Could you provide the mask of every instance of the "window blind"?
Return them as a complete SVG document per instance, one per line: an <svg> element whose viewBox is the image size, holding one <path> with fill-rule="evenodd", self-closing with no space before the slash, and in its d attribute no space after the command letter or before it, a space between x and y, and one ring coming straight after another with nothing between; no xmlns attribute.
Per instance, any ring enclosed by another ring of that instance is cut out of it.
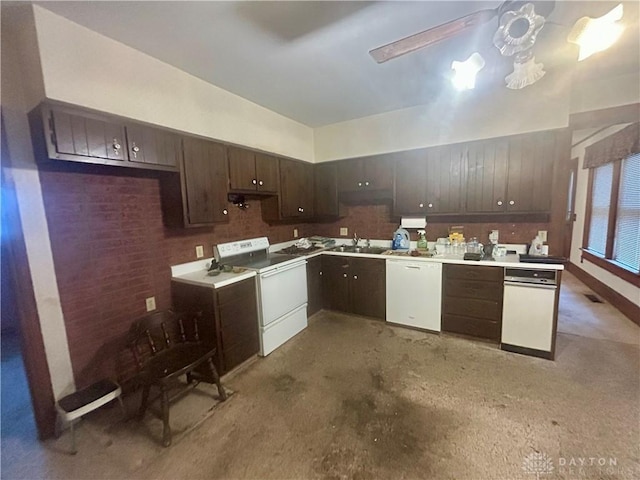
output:
<svg viewBox="0 0 640 480"><path fill-rule="evenodd" d="M640 154L634 154L622 161L616 227L614 241L613 259L637 272L640 268Z"/></svg>
<svg viewBox="0 0 640 480"><path fill-rule="evenodd" d="M589 231L588 246L589 250L604 256L606 250L608 221L611 198L611 193L613 173L613 163L608 163L593 170L594 174L592 196L592 207Z"/></svg>

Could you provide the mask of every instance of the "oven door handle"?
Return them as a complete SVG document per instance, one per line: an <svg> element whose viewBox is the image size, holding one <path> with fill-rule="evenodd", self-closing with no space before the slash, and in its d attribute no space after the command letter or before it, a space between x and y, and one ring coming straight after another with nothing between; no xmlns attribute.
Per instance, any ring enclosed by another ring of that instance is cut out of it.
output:
<svg viewBox="0 0 640 480"><path fill-rule="evenodd" d="M305 259L302 261L297 261L289 265L281 267L276 267L275 269L265 273L259 275L262 278L267 278L280 273L303 266L307 263Z"/></svg>
<svg viewBox="0 0 640 480"><path fill-rule="evenodd" d="M527 288L534 288L554 290L557 289L557 285L541 284L522 282L506 281L505 279L504 284L506 286L513 286Z"/></svg>

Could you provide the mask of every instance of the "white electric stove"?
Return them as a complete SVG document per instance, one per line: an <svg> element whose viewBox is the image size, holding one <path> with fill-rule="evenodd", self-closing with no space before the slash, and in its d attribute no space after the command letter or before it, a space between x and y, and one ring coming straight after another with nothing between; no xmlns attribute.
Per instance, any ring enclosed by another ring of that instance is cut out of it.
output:
<svg viewBox="0 0 640 480"><path fill-rule="evenodd" d="M256 271L258 298L260 345L260 355L266 356L307 327L307 302L306 259L293 255L269 253L269 243L266 236L234 242L219 244L214 247L215 258L221 264L243 267Z"/></svg>

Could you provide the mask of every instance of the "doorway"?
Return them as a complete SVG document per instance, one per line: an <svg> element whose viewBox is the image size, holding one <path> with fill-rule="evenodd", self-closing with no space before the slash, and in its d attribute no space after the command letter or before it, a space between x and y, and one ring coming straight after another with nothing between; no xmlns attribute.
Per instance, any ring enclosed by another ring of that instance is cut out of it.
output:
<svg viewBox="0 0 640 480"><path fill-rule="evenodd" d="M576 195L576 188L578 164L578 158L572 158L569 162L565 162L564 167L565 171L562 177L567 179L567 202L565 210L563 237L563 250L562 255L566 258L570 258L573 229L573 226L576 219L575 207Z"/></svg>

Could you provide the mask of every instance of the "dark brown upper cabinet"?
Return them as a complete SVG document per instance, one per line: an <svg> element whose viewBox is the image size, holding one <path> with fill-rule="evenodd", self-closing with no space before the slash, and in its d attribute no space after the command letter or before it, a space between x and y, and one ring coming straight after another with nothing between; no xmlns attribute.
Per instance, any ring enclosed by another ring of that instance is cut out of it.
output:
<svg viewBox="0 0 640 480"><path fill-rule="evenodd" d="M427 154L425 149L422 149L394 154L395 160L394 203L394 213L397 215L410 214L426 214L427 202L426 186L427 184Z"/></svg>
<svg viewBox="0 0 640 480"><path fill-rule="evenodd" d="M314 217L314 172L312 164L295 160L279 159L280 188L279 195L262 199L262 214L265 221L296 220Z"/></svg>
<svg viewBox="0 0 640 480"><path fill-rule="evenodd" d="M370 191L386 191L391 192L393 185L393 164L389 155L378 155L374 156L346 160L338 162L338 187L339 193Z"/></svg>
<svg viewBox="0 0 640 480"><path fill-rule="evenodd" d="M127 122L119 117L88 111L81 108L44 104L30 113L30 121L34 143L37 152L51 159L152 169L177 171L180 153L180 141L179 137L162 129Z"/></svg>
<svg viewBox="0 0 640 480"><path fill-rule="evenodd" d="M131 162L149 165L159 165L173 168L177 168L179 164L181 156L181 138L177 135L164 131L140 125L130 125L126 125L128 153Z"/></svg>
<svg viewBox="0 0 640 480"><path fill-rule="evenodd" d="M167 174L161 178L161 197L165 224L174 227L196 227L209 226L219 223L228 222L228 203L227 199L228 169L225 145L213 142L194 138L184 138L183 143L183 153L180 174Z"/></svg>
<svg viewBox="0 0 640 480"><path fill-rule="evenodd" d="M467 144L467 157L466 208L467 212L540 213L551 211L551 190L556 152L556 131L545 131L487 140Z"/></svg>
<svg viewBox="0 0 640 480"><path fill-rule="evenodd" d="M342 205L339 201L338 194L338 167L336 163L327 163L323 164L318 164L314 166L314 212L316 217L335 217L343 215Z"/></svg>
<svg viewBox="0 0 640 480"><path fill-rule="evenodd" d="M462 150L461 145L453 145L445 147L435 147L427 150L426 173L426 192L424 209L426 214L456 214L460 212L462 207L462 175L463 171Z"/></svg>
<svg viewBox="0 0 640 480"><path fill-rule="evenodd" d="M267 194L275 194L278 190L278 159L268 155L251 151L237 147L228 147L229 171L229 187L231 191L264 193Z"/></svg>

